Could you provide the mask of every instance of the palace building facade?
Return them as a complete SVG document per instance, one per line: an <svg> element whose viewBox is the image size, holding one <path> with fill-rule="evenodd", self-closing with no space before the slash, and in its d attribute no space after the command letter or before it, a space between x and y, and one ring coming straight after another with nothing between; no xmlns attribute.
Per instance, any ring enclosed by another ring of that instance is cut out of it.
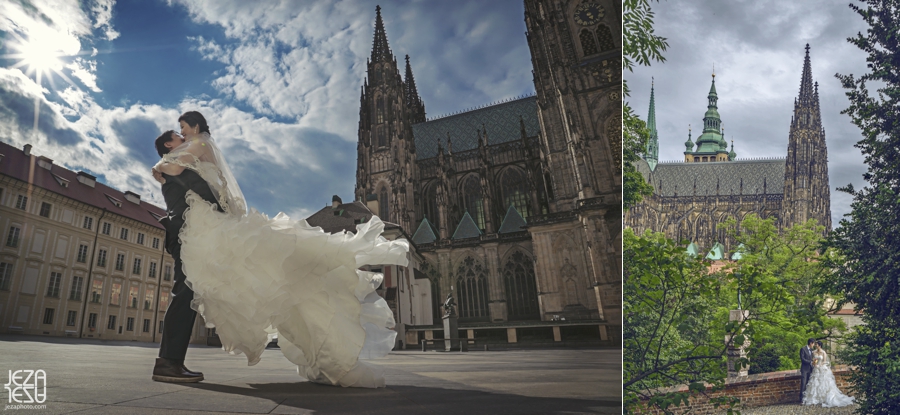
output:
<svg viewBox="0 0 900 415"><path fill-rule="evenodd" d="M685 146L684 162L658 163L659 142L655 116L655 96L652 88L648 121L651 136L645 155L635 165L653 189L653 194L626 212L625 223L639 234L649 229L680 241L687 240L706 250L713 249L718 243L725 252L736 249L720 224L732 218L739 222L751 212L762 218L774 218L778 227L783 229L814 218L827 232L831 230L830 196L825 135L822 125L817 84L812 79L809 48L806 44L799 96L795 99L793 117L790 125L786 158L737 160L733 142L729 152L722 130L717 104L719 98L715 88L715 74L708 95L708 108L704 116L702 134L694 141L689 133Z"/></svg>
<svg viewBox="0 0 900 415"><path fill-rule="evenodd" d="M356 199L410 238L421 261L410 276L429 281L430 310L418 318L416 325L440 324L440 304L451 294L458 305L460 324L508 324L512 322L583 321L599 326L603 340L619 338L621 330L621 85L620 4L608 0L525 0L526 37L531 52L536 94L436 119L426 119L425 106L414 78L409 55L399 61L389 46L380 8L376 9L375 34L360 98Z"/></svg>
<svg viewBox="0 0 900 415"><path fill-rule="evenodd" d="M121 192L97 181L95 176L84 172L74 172L53 163L51 159L33 154L31 145L26 144L22 150L0 142L0 229L3 233L0 242L0 333L12 333L120 340L160 341L163 317L170 299L174 261L164 250L165 230L157 220L165 214L165 210L141 200L140 196L130 191ZM208 332L198 316L191 342L205 343Z"/></svg>

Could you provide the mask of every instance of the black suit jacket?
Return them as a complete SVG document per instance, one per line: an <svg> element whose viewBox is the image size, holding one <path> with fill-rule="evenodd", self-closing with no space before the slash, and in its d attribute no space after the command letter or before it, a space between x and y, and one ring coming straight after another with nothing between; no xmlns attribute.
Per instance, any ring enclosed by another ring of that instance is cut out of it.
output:
<svg viewBox="0 0 900 415"><path fill-rule="evenodd" d="M813 370L812 363L812 353L807 346L803 346L800 350L801 368L801 373L806 372L810 372Z"/></svg>
<svg viewBox="0 0 900 415"><path fill-rule="evenodd" d="M166 181L162 186L162 192L167 208L167 216L160 220L166 229L166 250L171 254L178 243L178 234L184 223L184 214L188 206L185 196L190 189L206 201L215 204L219 211L223 211L217 201L213 192L206 181L201 178L199 174L186 168L181 174L173 176L165 174L161 174Z"/></svg>

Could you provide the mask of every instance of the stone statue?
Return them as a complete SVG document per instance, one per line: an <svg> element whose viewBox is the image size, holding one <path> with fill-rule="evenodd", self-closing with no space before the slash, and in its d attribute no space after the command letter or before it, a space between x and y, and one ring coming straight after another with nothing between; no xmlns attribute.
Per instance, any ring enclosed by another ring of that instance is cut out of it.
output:
<svg viewBox="0 0 900 415"><path fill-rule="evenodd" d="M456 317L455 308L456 304L453 298L452 293L450 293L445 301L442 306L442 309L444 313L444 317Z"/></svg>

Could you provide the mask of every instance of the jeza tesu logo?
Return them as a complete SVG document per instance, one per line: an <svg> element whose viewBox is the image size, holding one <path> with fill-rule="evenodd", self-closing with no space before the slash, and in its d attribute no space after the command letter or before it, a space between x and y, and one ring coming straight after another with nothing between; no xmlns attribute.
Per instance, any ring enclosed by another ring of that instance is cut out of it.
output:
<svg viewBox="0 0 900 415"><path fill-rule="evenodd" d="M46 374L44 370L9 370L9 382L5 384L5 388L9 395L9 403L29 404L34 403L43 403L46 399Z"/></svg>

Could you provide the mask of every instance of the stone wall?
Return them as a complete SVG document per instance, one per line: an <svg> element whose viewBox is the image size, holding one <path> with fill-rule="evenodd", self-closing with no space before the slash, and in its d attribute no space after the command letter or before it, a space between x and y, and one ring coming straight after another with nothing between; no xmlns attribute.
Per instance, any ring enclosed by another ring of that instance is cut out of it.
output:
<svg viewBox="0 0 900 415"><path fill-rule="evenodd" d="M732 396L741 400L738 409L766 406L780 404L800 404L799 392L800 388L800 377L799 370L790 370L751 375L727 382L724 391L711 392L711 389L707 391L707 395L691 398L690 413L699 415L724 413L724 408L716 408L709 402L710 398L722 396ZM833 370L838 388L845 394L852 396L849 383L850 367L842 365L838 365ZM637 410L635 413L656 415L664 413L659 410L645 410ZM687 385L670 391L677 392L687 392ZM688 413L688 408L683 408L672 412L678 414Z"/></svg>

